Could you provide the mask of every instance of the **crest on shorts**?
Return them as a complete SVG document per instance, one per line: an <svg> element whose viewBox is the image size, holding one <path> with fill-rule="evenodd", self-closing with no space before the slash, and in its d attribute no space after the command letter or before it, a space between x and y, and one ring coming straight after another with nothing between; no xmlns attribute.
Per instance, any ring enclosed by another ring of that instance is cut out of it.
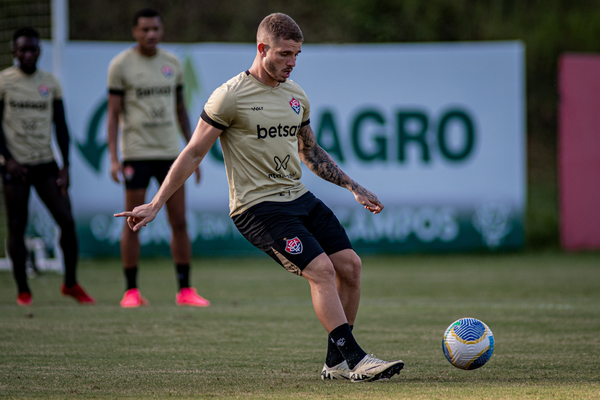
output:
<svg viewBox="0 0 600 400"><path fill-rule="evenodd" d="M123 170L123 175L126 180L129 181L133 178L135 174L135 170L134 169L131 165L127 165Z"/></svg>
<svg viewBox="0 0 600 400"><path fill-rule="evenodd" d="M43 84L39 86L38 89L39 94L43 97L47 97L48 96L50 92L50 88L47 85Z"/></svg>
<svg viewBox="0 0 600 400"><path fill-rule="evenodd" d="M292 100L289 103L291 107L295 112L297 114L299 114L301 109L301 105L299 101L292 96Z"/></svg>
<svg viewBox="0 0 600 400"><path fill-rule="evenodd" d="M286 244L285 251L289 253L290 254L296 255L297 254L301 254L303 249L302 243L298 237L294 237L296 238L286 240Z"/></svg>
<svg viewBox="0 0 600 400"><path fill-rule="evenodd" d="M161 69L162 74L166 77L168 78L172 77L174 72L173 68L168 65L164 65Z"/></svg>

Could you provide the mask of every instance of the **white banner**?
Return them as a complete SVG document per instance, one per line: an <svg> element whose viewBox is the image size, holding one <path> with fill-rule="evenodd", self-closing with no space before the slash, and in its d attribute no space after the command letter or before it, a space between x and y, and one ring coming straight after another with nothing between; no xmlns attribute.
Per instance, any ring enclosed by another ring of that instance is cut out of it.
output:
<svg viewBox="0 0 600 400"><path fill-rule="evenodd" d="M386 207L382 215L372 216L364 211L349 192L320 179L305 168L302 180L309 189L334 209L360 251L460 250L482 248L516 248L523 244L523 221L526 197L524 46L519 42L488 43L365 45L304 45L291 78L305 90L311 103L311 125L319 142L351 177L378 195ZM62 74L66 109L72 138L71 163L72 186L71 194L84 254L117 254L121 222L110 216L123 208L124 189L110 179L106 137L107 66L113 57L134 43L68 42L65 49ZM197 253L217 254L249 250L227 217L228 193L225 171L217 151L212 151L203 163L203 180L200 186L187 182L188 221ZM205 102L215 88L251 65L256 47L251 44L164 44L166 49L178 55L185 69L186 98L192 126L196 124ZM148 255L159 249L166 251L170 233L162 217L141 235ZM45 42L39 67L52 70L51 46ZM157 191L153 184L147 198ZM41 212L34 204L33 213Z"/></svg>

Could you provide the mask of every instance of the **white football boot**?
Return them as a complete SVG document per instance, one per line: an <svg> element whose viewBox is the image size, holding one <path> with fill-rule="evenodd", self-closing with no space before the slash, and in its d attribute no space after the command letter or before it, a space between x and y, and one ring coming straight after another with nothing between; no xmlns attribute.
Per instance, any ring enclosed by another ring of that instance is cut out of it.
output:
<svg viewBox="0 0 600 400"><path fill-rule="evenodd" d="M346 380L350 379L350 371L347 363L344 359L344 361L337 365L332 367L328 367L325 363L320 376L322 380Z"/></svg>
<svg viewBox="0 0 600 400"><path fill-rule="evenodd" d="M398 374L404 366L403 361L399 360L388 362L378 359L372 355L366 355L355 367L354 369L350 370L350 380L353 382L362 382L373 381L383 379L390 379L393 375Z"/></svg>

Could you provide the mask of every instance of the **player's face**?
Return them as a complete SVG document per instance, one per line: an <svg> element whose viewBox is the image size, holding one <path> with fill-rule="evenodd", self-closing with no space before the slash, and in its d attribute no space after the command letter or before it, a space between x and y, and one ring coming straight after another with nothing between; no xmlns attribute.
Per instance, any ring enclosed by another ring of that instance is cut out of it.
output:
<svg viewBox="0 0 600 400"><path fill-rule="evenodd" d="M267 51L263 61L264 68L271 78L275 81L281 83L285 82L289 78L292 71L296 64L297 57L301 50L302 43L291 40L282 40L273 43Z"/></svg>
<svg viewBox="0 0 600 400"><path fill-rule="evenodd" d="M159 17L140 17L137 24L133 29L133 35L136 40L141 51L153 53L160 42L163 34L163 29L161 21Z"/></svg>
<svg viewBox="0 0 600 400"><path fill-rule="evenodd" d="M22 36L16 39L13 49L13 55L18 61L19 66L22 71L29 74L35 72L38 58L40 54L39 40L40 39Z"/></svg>

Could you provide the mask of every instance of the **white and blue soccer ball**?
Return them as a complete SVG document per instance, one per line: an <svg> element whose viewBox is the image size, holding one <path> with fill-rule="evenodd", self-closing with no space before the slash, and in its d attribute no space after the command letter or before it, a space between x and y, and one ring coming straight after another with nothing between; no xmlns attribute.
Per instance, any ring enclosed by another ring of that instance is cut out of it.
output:
<svg viewBox="0 0 600 400"><path fill-rule="evenodd" d="M482 366L491 358L494 348L494 338L492 332L488 326L480 320L473 318L461 318L450 325L445 331L442 344L444 355L451 364L458 368L468 370L476 369Z"/></svg>

